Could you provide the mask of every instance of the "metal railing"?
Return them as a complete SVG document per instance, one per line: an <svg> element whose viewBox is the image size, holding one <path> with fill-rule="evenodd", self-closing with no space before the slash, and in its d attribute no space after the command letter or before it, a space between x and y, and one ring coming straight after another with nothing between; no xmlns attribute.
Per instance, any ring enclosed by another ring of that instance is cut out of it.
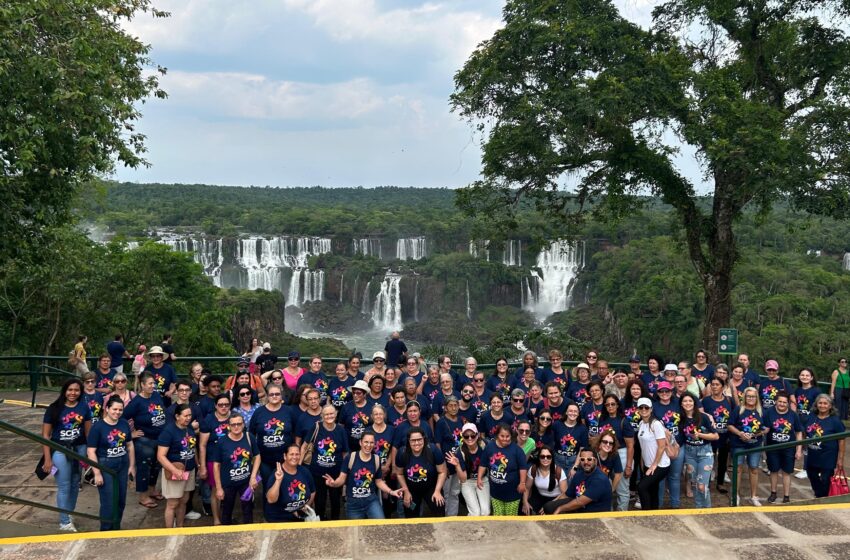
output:
<svg viewBox="0 0 850 560"><path fill-rule="evenodd" d="M97 515L65 509L39 502L35 502L0 492L0 499L33 507L63 513L70 514L101 521L111 521L114 527L118 527L120 523L119 498L119 482L117 473L114 469L104 466L57 443L4 421L0 420L0 429L7 431L35 442L41 445L48 446L51 450L62 452L72 460L79 461L98 469L103 473L110 475L112 482L112 518L104 518Z"/></svg>
<svg viewBox="0 0 850 560"><path fill-rule="evenodd" d="M850 437L850 431L843 431L845 432L818 437L773 444L760 447L746 448L736 448L731 452L732 467L730 504L734 507L738 507L738 458L751 453L758 453L782 450L801 446L807 446L813 443L817 443L840 440Z"/></svg>

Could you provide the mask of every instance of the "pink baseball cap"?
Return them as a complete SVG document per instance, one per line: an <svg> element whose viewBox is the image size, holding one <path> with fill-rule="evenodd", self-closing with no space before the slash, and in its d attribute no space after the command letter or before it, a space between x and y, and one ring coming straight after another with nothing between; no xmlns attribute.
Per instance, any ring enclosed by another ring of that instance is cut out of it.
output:
<svg viewBox="0 0 850 560"><path fill-rule="evenodd" d="M777 361L775 360L767 360L765 364L765 370L779 370L779 365Z"/></svg>
<svg viewBox="0 0 850 560"><path fill-rule="evenodd" d="M672 386L669 382L665 381L660 381L657 386L656 391L664 390L664 389L673 391L672 390Z"/></svg>

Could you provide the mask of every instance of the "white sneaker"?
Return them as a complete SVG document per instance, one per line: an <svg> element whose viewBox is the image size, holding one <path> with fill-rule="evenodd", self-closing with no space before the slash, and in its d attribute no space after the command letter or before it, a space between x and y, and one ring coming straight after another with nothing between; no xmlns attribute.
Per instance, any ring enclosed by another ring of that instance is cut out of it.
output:
<svg viewBox="0 0 850 560"><path fill-rule="evenodd" d="M801 479L806 479L808 478L807 473L805 470L801 470L794 474L794 478Z"/></svg>
<svg viewBox="0 0 850 560"><path fill-rule="evenodd" d="M633 506L636 509L641 509L641 504L640 500L636 500Z"/></svg>
<svg viewBox="0 0 850 560"><path fill-rule="evenodd" d="M731 484L732 481L731 480L728 473L727 472L724 476L725 483L730 484Z"/></svg>
<svg viewBox="0 0 850 560"><path fill-rule="evenodd" d="M185 519L192 520L196 520L201 518L201 514L195 511L192 511L185 514Z"/></svg>
<svg viewBox="0 0 850 560"><path fill-rule="evenodd" d="M73 522L69 522L69 523L59 525L59 529L60 531L71 532L77 532L77 530Z"/></svg>
<svg viewBox="0 0 850 560"><path fill-rule="evenodd" d="M754 496L755 497L751 497L749 501L750 501L752 505L757 507L761 507L762 505L759 498Z"/></svg>

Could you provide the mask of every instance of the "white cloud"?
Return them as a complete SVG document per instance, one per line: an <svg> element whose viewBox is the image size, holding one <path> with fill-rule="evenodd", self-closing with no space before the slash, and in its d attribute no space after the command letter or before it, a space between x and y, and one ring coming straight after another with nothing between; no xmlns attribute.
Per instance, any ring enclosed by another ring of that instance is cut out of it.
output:
<svg viewBox="0 0 850 560"><path fill-rule="evenodd" d="M162 85L169 93L169 103L183 106L212 116L237 118L286 120L291 119L354 119L395 106L405 104L404 98L399 96L388 98L378 92L375 85L369 79L361 78L340 83L322 84L272 80L262 75L226 72L214 72L198 73L175 71L167 74L162 81Z"/></svg>

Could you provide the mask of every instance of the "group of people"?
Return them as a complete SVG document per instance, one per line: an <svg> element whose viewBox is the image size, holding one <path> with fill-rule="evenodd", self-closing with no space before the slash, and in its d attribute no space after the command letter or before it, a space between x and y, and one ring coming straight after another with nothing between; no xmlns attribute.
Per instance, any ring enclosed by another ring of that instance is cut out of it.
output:
<svg viewBox="0 0 850 560"><path fill-rule="evenodd" d="M400 366L388 363L385 352L375 352L370 367L363 372L360 355L335 365L329 376L320 356L311 356L304 365L298 351L289 352L284 368L267 357L272 349L259 345L259 353L240 357L235 375L223 377L193 363L188 380L177 379L165 349L155 345L145 354L149 362L129 390L127 376L113 367L109 355L102 356L97 370L67 381L44 415L43 435L118 474L118 519L122 518L129 481L134 482L139 505L154 509L165 499L164 524L169 528L208 513L216 524L233 524L238 499L243 523L252 523L255 503L261 503L266 521L299 521L315 514L322 519L340 519L344 508L346 519L426 516L547 514L657 508L680 508L682 485L697 507L711 507L711 485L724 494L730 453L741 449L740 464L747 467L751 504L761 505L757 484L763 455L770 475L769 503L790 501L790 478L799 460L816 496L826 496L833 471L843 464L844 440L806 443L807 439L846 431L834 404L844 396L835 376L829 394L821 392L810 368L798 371L796 387L779 376L779 363L768 359L763 376L754 371L743 353L733 366L708 364L706 352L696 352L694 362L665 363L658 355L650 355L643 370L638 355L613 372L593 349L572 369L565 367L562 352L552 349L543 368L534 352L526 352L518 369L499 359L492 374L482 372L474 358L465 359L462 371L454 371L448 355L429 365L418 355L399 354ZM43 470L55 469L58 508L74 510L81 472L79 463L45 446ZM112 522L112 473L91 469L101 497L101 530L118 529ZM762 445L792 441L799 445L763 453ZM60 513L60 530L75 531L71 517ZM201 507L192 509L196 493Z"/></svg>

